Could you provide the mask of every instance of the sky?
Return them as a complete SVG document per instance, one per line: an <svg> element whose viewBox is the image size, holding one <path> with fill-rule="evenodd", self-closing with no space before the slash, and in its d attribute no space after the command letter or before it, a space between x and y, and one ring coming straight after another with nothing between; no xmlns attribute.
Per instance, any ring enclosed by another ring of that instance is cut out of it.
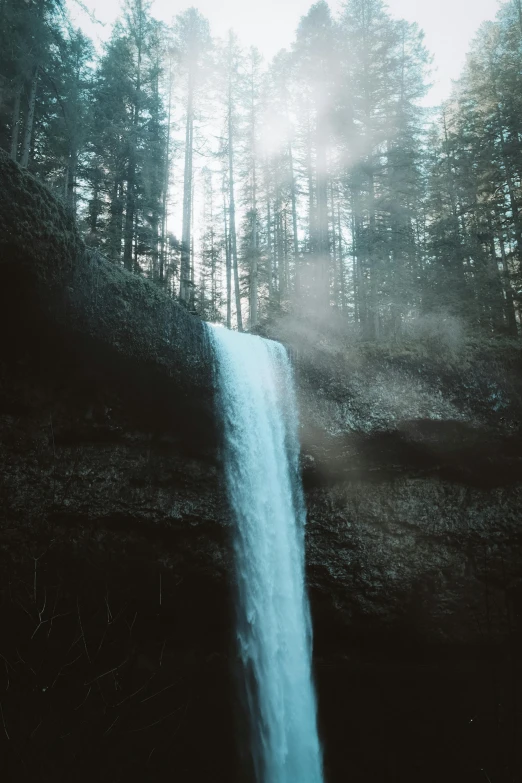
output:
<svg viewBox="0 0 522 783"><path fill-rule="evenodd" d="M465 55L478 28L483 21L494 19L501 0L388 0L388 7L393 16L418 23L425 33L426 46L434 57L433 85L427 100L428 105L436 105L449 96L452 80L458 78L465 61ZM193 5L208 18L214 35L224 36L230 28L234 29L244 46L256 45L268 60L279 50L290 46L300 17L307 13L313 0L259 0L253 3L246 0L194 0L187 2L180 0L153 0L152 13L158 19L169 21L178 13ZM120 0L83 0L83 2L105 26L92 24L86 15L80 11L74 0L69 0L73 16L91 38L105 40L110 32L110 26L120 13ZM342 0L331 0L330 6L335 13L342 7Z"/></svg>

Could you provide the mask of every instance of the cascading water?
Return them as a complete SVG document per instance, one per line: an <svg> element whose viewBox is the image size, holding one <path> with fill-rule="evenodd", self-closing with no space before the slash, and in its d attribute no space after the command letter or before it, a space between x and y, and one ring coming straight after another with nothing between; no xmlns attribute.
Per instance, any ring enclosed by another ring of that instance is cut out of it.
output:
<svg viewBox="0 0 522 783"><path fill-rule="evenodd" d="M258 783L322 783L322 757L317 728L315 695L311 670L311 634L309 608L304 579L304 531L305 511L298 460L297 411L292 370L283 345L257 337L209 327L215 358L218 405L224 433L224 464L229 497L235 520L234 542L238 587L237 635L248 706L254 765Z"/></svg>

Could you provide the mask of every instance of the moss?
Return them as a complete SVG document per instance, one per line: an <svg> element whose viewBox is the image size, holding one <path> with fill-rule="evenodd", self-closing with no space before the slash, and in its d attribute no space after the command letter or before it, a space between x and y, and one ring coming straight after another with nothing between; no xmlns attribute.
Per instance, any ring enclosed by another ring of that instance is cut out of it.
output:
<svg viewBox="0 0 522 783"><path fill-rule="evenodd" d="M2 254L2 262L9 261L13 254L19 257L30 256L34 257L34 267L45 277L56 274L68 266L81 247L81 242L75 225L63 204L56 200L47 188L9 159L5 152L0 150L0 180L2 186L0 190L0 246L9 247L10 252Z"/></svg>
<svg viewBox="0 0 522 783"><path fill-rule="evenodd" d="M169 391L177 400L195 395L209 399L211 394L210 353L203 324L150 282L108 262L103 256L86 248L67 208L51 194L49 190L0 151L0 264L3 281L3 318L10 329L25 329L25 341L37 340L40 333L52 329L57 350L73 343L72 352L84 351L86 360L103 357L107 372L121 371L130 384L146 382L147 375L159 384L173 381ZM26 332L30 322L33 331Z"/></svg>

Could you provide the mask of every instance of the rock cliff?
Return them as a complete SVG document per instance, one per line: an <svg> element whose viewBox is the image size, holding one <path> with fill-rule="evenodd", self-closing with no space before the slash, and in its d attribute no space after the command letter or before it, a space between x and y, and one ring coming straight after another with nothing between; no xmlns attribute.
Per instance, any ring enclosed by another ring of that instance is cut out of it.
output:
<svg viewBox="0 0 522 783"><path fill-rule="evenodd" d="M147 281L128 274L85 249L65 208L43 187L0 153L0 336L1 658L2 750L8 780L151 780L175 773L178 780L243 780L235 700L229 515L222 482L212 394L212 364L203 325ZM313 613L319 705L328 780L473 780L520 780L522 591L521 465L522 377L517 343L415 337L401 345L360 344L332 322L308 327L288 317L266 327L266 335L282 340L292 352L300 397L303 471L308 510L307 563Z"/></svg>

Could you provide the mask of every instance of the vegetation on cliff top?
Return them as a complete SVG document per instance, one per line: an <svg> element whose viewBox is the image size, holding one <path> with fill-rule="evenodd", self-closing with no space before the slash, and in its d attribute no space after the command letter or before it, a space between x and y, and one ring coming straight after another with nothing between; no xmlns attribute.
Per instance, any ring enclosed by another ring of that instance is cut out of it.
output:
<svg viewBox="0 0 522 783"><path fill-rule="evenodd" d="M505 0L495 21L482 26L454 94L432 123L421 103L427 88L429 59L421 33L414 24L393 19L380 0L349 0L337 18L321 0L299 21L293 46L267 66L256 51L245 53L232 34L224 43L213 39L207 22L194 8L179 14L169 28L156 22L144 0L125 0L122 17L100 57L82 33L71 28L61 0L4 0L0 10L0 147L48 184L75 211L85 239L118 266L148 278L206 319L249 328L292 307L305 311L336 309L352 331L370 340L405 337L442 313L465 322L470 330L519 336L522 234L521 201L521 50L520 0ZM173 216L180 211L181 240L172 232Z"/></svg>

